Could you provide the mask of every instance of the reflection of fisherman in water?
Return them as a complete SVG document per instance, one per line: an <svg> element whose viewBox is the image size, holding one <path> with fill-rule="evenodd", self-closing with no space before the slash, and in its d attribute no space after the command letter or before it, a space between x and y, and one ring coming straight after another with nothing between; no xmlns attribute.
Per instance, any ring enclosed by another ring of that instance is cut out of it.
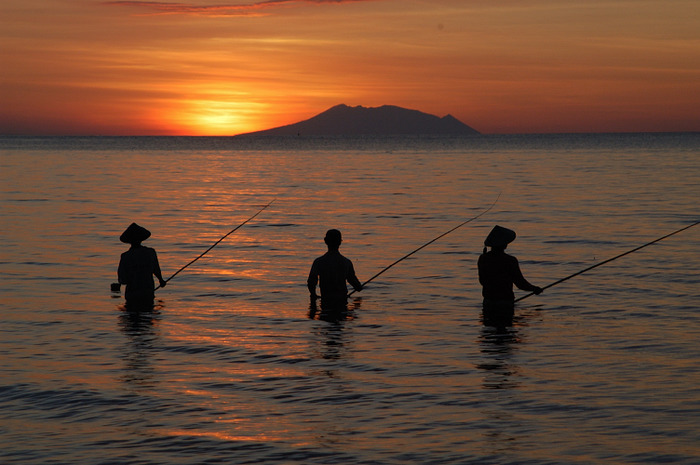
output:
<svg viewBox="0 0 700 465"><path fill-rule="evenodd" d="M120 357L124 362L124 374L119 378L134 389L151 388L155 385L155 369L152 362L155 355L157 342L159 335L157 325L160 318L159 305L152 309L131 311L127 308L120 314L119 325L128 340L125 348L120 351Z"/></svg>
<svg viewBox="0 0 700 465"><path fill-rule="evenodd" d="M311 301L308 317L318 323L312 326L312 334L318 337L314 346L314 356L320 358L330 360L341 359L346 349L347 335L349 328L345 323L355 319L356 315L355 311L361 308L361 298L355 298L350 304L345 307L328 310L317 308L315 301ZM330 377L330 371L326 371Z"/></svg>
<svg viewBox="0 0 700 465"><path fill-rule="evenodd" d="M310 299L308 318L314 320L318 320L335 323L354 320L357 317L355 311L361 308L362 301L362 297L355 297L351 303L343 305L327 308L319 308L315 299Z"/></svg>
<svg viewBox="0 0 700 465"><path fill-rule="evenodd" d="M514 300L513 285L515 284L519 289L540 294L542 289L529 283L522 275L517 258L505 253L506 246L516 238L516 232L496 225L485 240L485 246L492 248L489 252L484 247L484 252L478 259L479 280L482 285L484 325L493 326L511 326L514 313Z"/></svg>
<svg viewBox="0 0 700 465"><path fill-rule="evenodd" d="M514 388L519 385L517 378L519 367L513 363L513 356L522 340L516 328L497 328L485 326L479 337L479 346L482 361L475 366L483 371L483 389L503 389Z"/></svg>
<svg viewBox="0 0 700 465"><path fill-rule="evenodd" d="M339 248L342 242L341 232L335 229L330 229L326 234L324 241L328 248L328 252L314 261L310 271L307 283L311 300L315 301L318 297L316 293L316 286L318 282L321 292L321 305L323 309L344 308L347 302L347 288L346 281L350 283L357 292L362 291L362 285L356 276L352 262L339 252Z"/></svg>
<svg viewBox="0 0 700 465"><path fill-rule="evenodd" d="M122 254L118 269L118 282L126 285L125 295L127 307L152 307L154 299L154 286L153 275L157 278L161 287L165 287L166 283L163 279L155 250L141 245L141 242L150 237L151 233L146 229L133 222L124 232L119 239L123 242L131 244L130 249Z"/></svg>

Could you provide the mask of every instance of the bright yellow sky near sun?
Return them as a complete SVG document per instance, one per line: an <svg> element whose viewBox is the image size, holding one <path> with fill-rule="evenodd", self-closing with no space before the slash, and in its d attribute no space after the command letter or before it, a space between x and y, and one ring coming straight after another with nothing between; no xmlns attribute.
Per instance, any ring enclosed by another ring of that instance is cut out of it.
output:
<svg viewBox="0 0 700 465"><path fill-rule="evenodd" d="M425 0L356 0L178 1L4 0L0 5L0 134L231 135L278 126L304 120L340 103L365 106L396 105L442 116L449 113L483 133L613 132L620 131L700 131L700 2L696 0L633 1L597 0Z"/></svg>

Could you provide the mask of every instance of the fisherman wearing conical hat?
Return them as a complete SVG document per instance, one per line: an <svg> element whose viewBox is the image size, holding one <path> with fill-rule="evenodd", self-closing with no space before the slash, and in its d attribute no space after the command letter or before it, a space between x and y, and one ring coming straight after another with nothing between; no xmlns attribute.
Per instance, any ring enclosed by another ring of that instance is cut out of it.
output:
<svg viewBox="0 0 700 465"><path fill-rule="evenodd" d="M127 307L147 307L153 305L154 297L154 275L159 281L160 287L165 287L166 283L162 276L156 251L141 244L145 240L151 236L151 232L133 222L120 237L120 241L131 245L130 249L122 254L118 269L118 283L126 285L125 295Z"/></svg>
<svg viewBox="0 0 700 465"><path fill-rule="evenodd" d="M486 238L484 252L478 259L479 282L482 286L484 324L491 326L511 326L514 313L514 299L513 284L522 290L540 294L542 289L529 283L522 275L517 258L505 253L506 246L515 239L516 233L509 229L496 225ZM485 247L491 247L490 251Z"/></svg>

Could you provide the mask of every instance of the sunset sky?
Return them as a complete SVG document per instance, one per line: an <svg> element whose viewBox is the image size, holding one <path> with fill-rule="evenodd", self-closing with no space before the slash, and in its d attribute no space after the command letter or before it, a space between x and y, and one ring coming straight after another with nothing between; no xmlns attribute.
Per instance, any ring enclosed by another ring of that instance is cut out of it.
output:
<svg viewBox="0 0 700 465"><path fill-rule="evenodd" d="M301 121L340 103L365 106L396 105L442 116L450 114L483 133L615 132L620 131L700 131L700 0L625 1L621 0L352 0L182 1L4 0L0 5L0 134L191 135L232 135Z"/></svg>

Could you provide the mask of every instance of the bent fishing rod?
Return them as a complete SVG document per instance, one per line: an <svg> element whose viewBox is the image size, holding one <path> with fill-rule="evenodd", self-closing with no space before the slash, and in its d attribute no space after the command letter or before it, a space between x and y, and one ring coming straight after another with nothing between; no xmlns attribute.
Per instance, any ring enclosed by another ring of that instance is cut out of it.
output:
<svg viewBox="0 0 700 465"><path fill-rule="evenodd" d="M363 287L388 270L397 264L424 248L461 227L477 219L492 209L499 200L501 193L499 193L496 199L487 209L475 216L463 222L419 247L386 267L366 281L361 285ZM353 294L356 290L352 290L348 295L349 296Z"/></svg>
<svg viewBox="0 0 700 465"><path fill-rule="evenodd" d="M272 204L276 199L273 199L272 201L265 205L258 211L252 216L236 227L223 236L212 245L206 250L198 256L182 267L166 280L165 279L165 284L166 283L173 279L177 275L185 269L201 258L231 234L252 220L256 217ZM161 288L160 284L154 290Z"/></svg>
<svg viewBox="0 0 700 465"><path fill-rule="evenodd" d="M558 280L542 288L543 291L547 289L570 279L600 266L627 255L672 236L699 224L700 224L700 221L690 224L673 232L630 250L608 259L586 268L564 278ZM520 301L535 294L534 291L515 300L514 302Z"/></svg>

